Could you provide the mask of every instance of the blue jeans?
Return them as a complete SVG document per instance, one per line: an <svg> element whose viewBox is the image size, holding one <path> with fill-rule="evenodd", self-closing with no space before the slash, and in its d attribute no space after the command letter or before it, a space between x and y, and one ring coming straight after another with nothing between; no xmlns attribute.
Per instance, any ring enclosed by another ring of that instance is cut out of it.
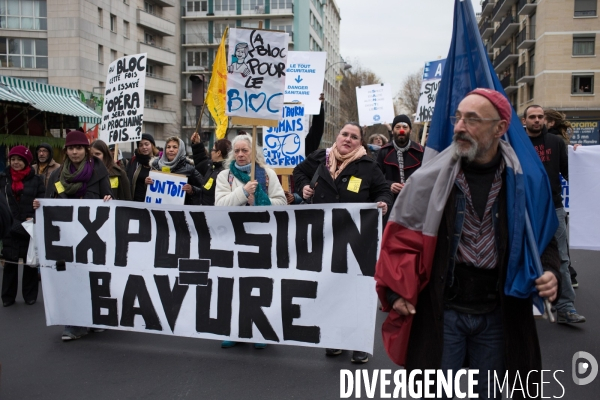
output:
<svg viewBox="0 0 600 400"><path fill-rule="evenodd" d="M565 312L574 309L575 292L572 286L570 273L568 268L569 264L567 233L566 222L566 213L565 209L561 207L556 209L556 213L559 221L559 225L554 237L557 241L558 249L561 260L560 268L561 282L561 289L558 300L555 307L558 311Z"/></svg>
<svg viewBox="0 0 600 400"><path fill-rule="evenodd" d="M497 393L498 397L493 397L494 389L489 390L492 397L488 397L488 371L493 380L493 371L495 371L499 379L503 378L505 369L504 364L504 340L500 305L496 310L485 314L467 314L452 310L444 310L443 350L441 368L443 370L451 370L454 376L463 366L467 351L469 356L469 369L479 369L479 374L475 376L478 383L476 390L480 399L501 399L502 395ZM447 399L444 392L442 398Z"/></svg>

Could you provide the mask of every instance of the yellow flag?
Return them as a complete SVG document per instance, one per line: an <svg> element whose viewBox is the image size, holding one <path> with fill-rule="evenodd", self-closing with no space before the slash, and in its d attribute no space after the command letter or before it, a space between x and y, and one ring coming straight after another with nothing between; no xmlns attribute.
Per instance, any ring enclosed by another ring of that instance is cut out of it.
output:
<svg viewBox="0 0 600 400"><path fill-rule="evenodd" d="M220 43L213 65L213 70L206 97L206 105L214 120L217 126L216 131L216 135L217 139L221 139L225 136L228 126L228 117L226 114L226 96L227 74L226 54L225 45L228 28L226 28Z"/></svg>

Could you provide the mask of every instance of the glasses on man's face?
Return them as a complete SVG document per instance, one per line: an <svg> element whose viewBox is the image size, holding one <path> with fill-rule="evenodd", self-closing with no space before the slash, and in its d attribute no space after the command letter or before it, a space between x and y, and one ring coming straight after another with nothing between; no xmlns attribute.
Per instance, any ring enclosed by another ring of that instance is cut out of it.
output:
<svg viewBox="0 0 600 400"><path fill-rule="evenodd" d="M452 125L457 125L460 120L464 122L466 126L471 128L479 126L485 122L494 121L500 121L500 119L480 118L469 117L451 116L450 121Z"/></svg>

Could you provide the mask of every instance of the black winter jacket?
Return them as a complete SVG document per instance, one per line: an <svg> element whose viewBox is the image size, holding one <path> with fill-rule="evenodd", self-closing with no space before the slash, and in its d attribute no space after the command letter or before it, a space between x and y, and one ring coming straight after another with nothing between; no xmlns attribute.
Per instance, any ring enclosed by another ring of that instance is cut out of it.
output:
<svg viewBox="0 0 600 400"><path fill-rule="evenodd" d="M95 157L93 157L94 163L94 169L93 174L87 184L87 189L82 199L102 199L107 195L114 197L110 184L108 172L102 161ZM59 194L57 191L56 184L60 179L60 174L65 165L62 165L61 168L53 172L50 177L46 189L46 198L62 198L66 199L75 197L66 195L64 192Z"/></svg>
<svg viewBox="0 0 600 400"><path fill-rule="evenodd" d="M192 144L192 148L194 165L196 169L202 177L202 182L200 188L201 189L199 194L200 198L199 204L204 205L214 205L215 201L215 192L217 176L220 172L224 170L224 162L212 162L207 153L206 154L206 149L203 143L199 143L197 144Z"/></svg>
<svg viewBox="0 0 600 400"><path fill-rule="evenodd" d="M559 174L562 174L563 178L568 181L568 160L567 147L562 137L549 133L545 129L538 137L530 137L532 143L547 173L549 179L555 208L562 208L562 186Z"/></svg>

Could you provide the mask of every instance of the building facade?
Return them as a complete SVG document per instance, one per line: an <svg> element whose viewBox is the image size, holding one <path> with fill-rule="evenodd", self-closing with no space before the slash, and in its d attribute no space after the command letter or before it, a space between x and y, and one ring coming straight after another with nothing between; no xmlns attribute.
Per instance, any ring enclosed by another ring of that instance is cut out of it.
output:
<svg viewBox="0 0 600 400"><path fill-rule="evenodd" d="M600 23L598 19L598 0L486 0L482 2L482 10L479 25L481 34L493 65L514 108L521 117L528 105L537 104L545 108L553 108L565 113L570 120L600 120L600 62L598 58L600 47L596 38L600 33Z"/></svg>

